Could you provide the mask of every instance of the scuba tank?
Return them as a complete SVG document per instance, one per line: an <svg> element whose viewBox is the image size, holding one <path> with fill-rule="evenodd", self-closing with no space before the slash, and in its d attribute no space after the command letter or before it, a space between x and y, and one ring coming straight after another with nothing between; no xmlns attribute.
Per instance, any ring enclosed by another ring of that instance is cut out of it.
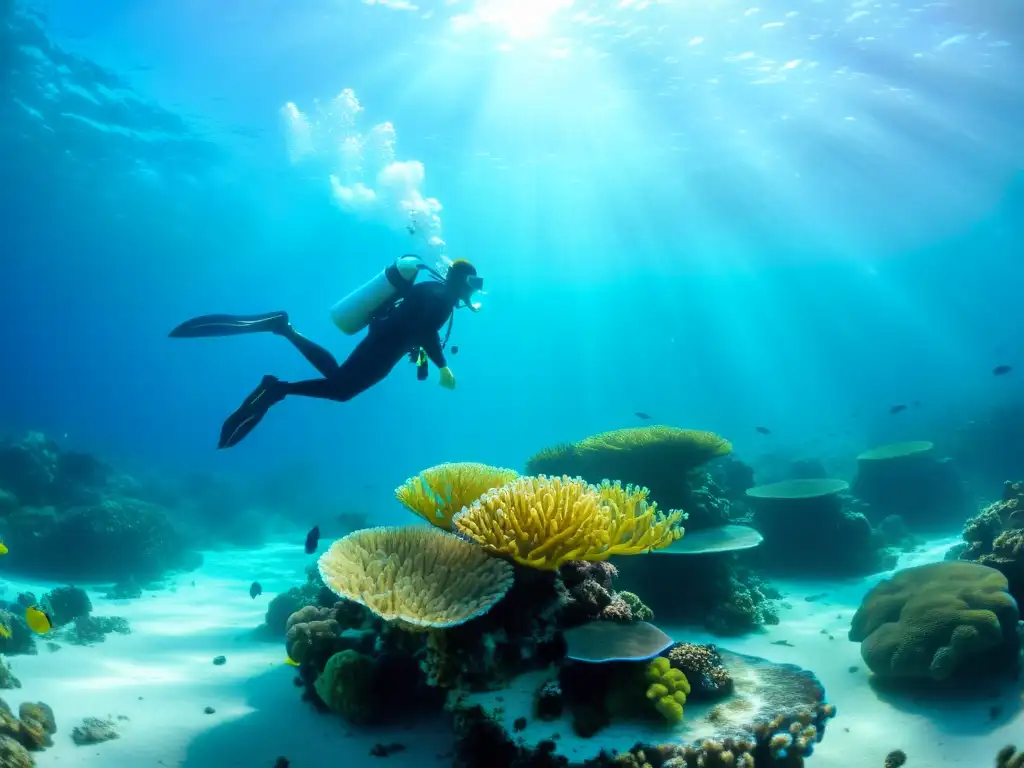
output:
<svg viewBox="0 0 1024 768"><path fill-rule="evenodd" d="M354 335L367 326L374 315L382 306L391 302L400 294L412 286L418 272L424 266L419 257L406 255L399 258L371 279L336 303L330 310L331 319L338 328L347 335Z"/></svg>

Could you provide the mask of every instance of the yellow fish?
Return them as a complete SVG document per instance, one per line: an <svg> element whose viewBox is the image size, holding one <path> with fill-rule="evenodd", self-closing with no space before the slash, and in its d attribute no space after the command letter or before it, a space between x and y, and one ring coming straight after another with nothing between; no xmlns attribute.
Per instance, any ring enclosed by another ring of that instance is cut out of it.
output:
<svg viewBox="0 0 1024 768"><path fill-rule="evenodd" d="M8 626L0 624L0 638L6 639L10 639L12 635L10 628Z"/></svg>
<svg viewBox="0 0 1024 768"><path fill-rule="evenodd" d="M9 550L8 549L4 543L0 542L0 556L5 555L7 554Z"/></svg>
<svg viewBox="0 0 1024 768"><path fill-rule="evenodd" d="M52 626L51 620L47 613L39 608L34 606L26 607L25 619L28 626L32 631L38 634L46 634L51 630Z"/></svg>
<svg viewBox="0 0 1024 768"><path fill-rule="evenodd" d="M284 663L291 666L296 667L300 666L299 663L294 660L289 656L286 656L285 661Z"/></svg>

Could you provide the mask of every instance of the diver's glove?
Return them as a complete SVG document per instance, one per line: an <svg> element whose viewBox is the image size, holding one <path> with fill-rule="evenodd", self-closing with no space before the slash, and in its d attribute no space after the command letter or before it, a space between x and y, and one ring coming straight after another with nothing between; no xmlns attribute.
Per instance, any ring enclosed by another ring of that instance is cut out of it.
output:
<svg viewBox="0 0 1024 768"><path fill-rule="evenodd" d="M446 366L440 369L440 385L445 388L450 390L454 389L456 385L456 381L451 369Z"/></svg>

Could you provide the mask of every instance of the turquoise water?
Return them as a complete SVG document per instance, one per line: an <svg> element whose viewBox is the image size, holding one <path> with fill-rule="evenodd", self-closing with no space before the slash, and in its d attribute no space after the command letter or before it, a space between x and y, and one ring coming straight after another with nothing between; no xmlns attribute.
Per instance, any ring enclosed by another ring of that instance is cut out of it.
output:
<svg viewBox="0 0 1024 768"><path fill-rule="evenodd" d="M142 597L109 607L132 623L132 636L14 660L23 688L8 703L52 697L60 724L92 714L130 717L123 738L86 753L65 742L37 755L38 764L216 765L214 753L276 727L267 710L301 705L282 666L284 647L251 638L273 596L303 583L301 540L314 523L322 529L320 552L351 529L411 522L393 489L429 466L465 460L518 469L541 449L611 430L664 424L722 434L759 485L811 473L853 480L862 450L926 438L959 474L966 517L998 497L1002 481L1024 477L1024 342L1019 317L1024 221L1024 14L1002 0L871 3L854 0L742 3L731 0L225 0L215 3L172 0L0 0L0 355L0 438L45 433L55 453L93 455L135 479L106 478L102 498L142 500L166 518L183 551L203 550L204 566L167 575ZM339 333L328 313L336 301L409 252L432 264L469 258L485 280L481 311L456 310L447 356L457 387L441 388L435 366L423 382L407 362L351 403L288 396L239 446L216 451L220 425L267 373L292 382L314 372L280 337L168 340L177 323L205 313L288 312L294 327L344 360L359 340ZM1010 705L996 728L979 709L944 743L949 713L899 711L844 670L860 662L842 627L878 574L839 583L780 581L780 624L720 643L731 650L810 668L866 729L838 719L812 761L841 768L875 765L902 746L918 765L985 766L1014 728ZM293 766L312 765L322 751L363 756L378 737L338 734L323 717L297 708L285 717L279 751L271 738L229 764L250 768L291 750ZM15 480L32 472L0 457L0 536L10 542L16 514L32 535L85 500L16 498ZM72 558L54 550L11 553L4 601L59 586ZM446 730L420 725L432 746L388 760L432 765L451 748ZM943 558L931 538L901 555L900 566ZM676 640L714 641L704 628L663 625ZM811 611L803 596L831 593L836 618ZM222 680L206 685L206 656L229 655ZM232 725L219 733L202 711L204 695ZM135 704L158 689L168 710L146 712ZM100 577L77 577L101 606ZM734 502L751 483L719 481ZM115 691L93 713L89 691ZM946 545L960 518L939 525ZM858 739L871 740L870 754L854 754ZM258 578L266 597L246 595Z"/></svg>

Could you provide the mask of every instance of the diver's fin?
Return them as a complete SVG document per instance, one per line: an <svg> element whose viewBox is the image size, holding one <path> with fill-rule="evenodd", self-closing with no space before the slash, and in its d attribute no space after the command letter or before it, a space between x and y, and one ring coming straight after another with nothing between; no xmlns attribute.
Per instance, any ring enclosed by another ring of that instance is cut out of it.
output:
<svg viewBox="0 0 1024 768"><path fill-rule="evenodd" d="M243 440L259 423L272 405L281 400L284 395L274 386L280 383L277 377L266 375L255 390L245 399L240 407L227 418L222 427L218 445L219 449L233 447Z"/></svg>
<svg viewBox="0 0 1024 768"><path fill-rule="evenodd" d="M289 321L288 314L282 310L254 315L241 315L215 314L200 316L181 323L169 333L170 337L184 338L217 337L262 332L282 332L288 327Z"/></svg>

